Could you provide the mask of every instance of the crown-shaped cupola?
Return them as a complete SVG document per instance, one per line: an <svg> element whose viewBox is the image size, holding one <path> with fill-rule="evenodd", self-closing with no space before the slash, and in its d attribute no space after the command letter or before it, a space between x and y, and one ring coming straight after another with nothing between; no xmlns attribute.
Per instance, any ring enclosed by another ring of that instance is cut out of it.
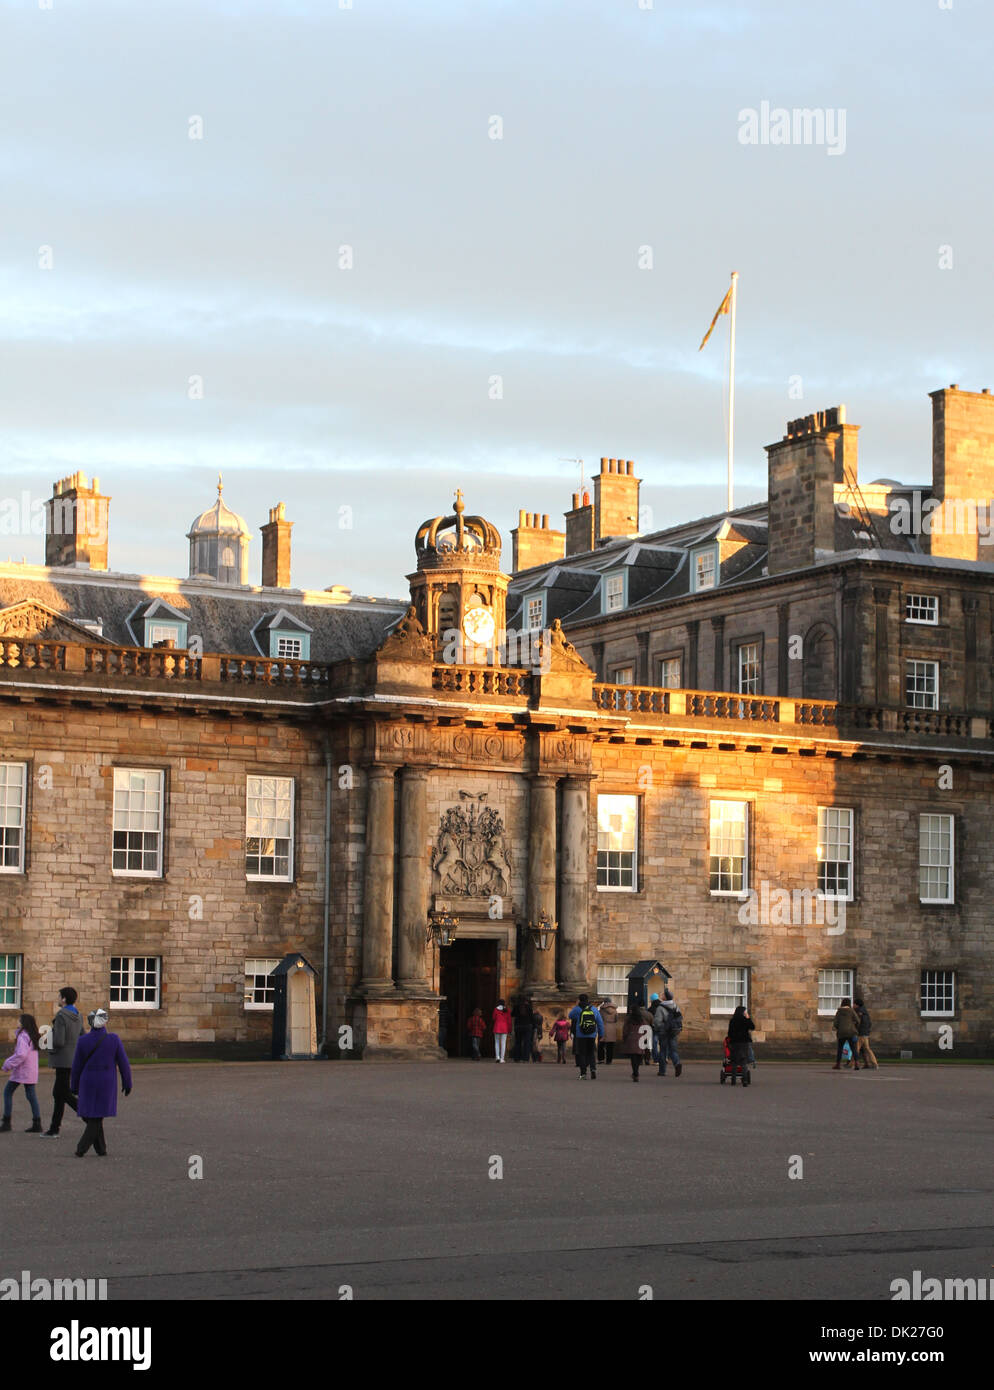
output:
<svg viewBox="0 0 994 1390"><path fill-rule="evenodd" d="M482 516L466 515L461 489L456 492L453 513L426 520L416 532L417 571L408 577L415 610L440 659L476 664L494 662L505 630L508 577L500 571L501 537L496 527Z"/></svg>

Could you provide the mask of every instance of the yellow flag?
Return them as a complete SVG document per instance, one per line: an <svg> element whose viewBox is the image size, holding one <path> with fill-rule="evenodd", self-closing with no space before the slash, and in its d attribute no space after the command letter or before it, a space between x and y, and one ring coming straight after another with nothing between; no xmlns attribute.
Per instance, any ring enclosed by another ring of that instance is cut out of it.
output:
<svg viewBox="0 0 994 1390"><path fill-rule="evenodd" d="M730 308L732 292L732 287L730 286L721 304L716 312L706 333L700 345L699 350L702 350L712 333L718 319L721 315L730 313Z"/></svg>

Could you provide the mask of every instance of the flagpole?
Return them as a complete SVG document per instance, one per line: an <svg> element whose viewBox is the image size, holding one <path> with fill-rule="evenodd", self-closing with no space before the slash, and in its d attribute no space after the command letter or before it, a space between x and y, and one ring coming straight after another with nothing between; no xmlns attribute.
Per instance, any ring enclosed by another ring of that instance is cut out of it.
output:
<svg viewBox="0 0 994 1390"><path fill-rule="evenodd" d="M734 430L734 386L735 338L737 286L738 272L734 270L731 274L730 333L729 371L729 397L727 473L727 510L731 513L733 506L733 452Z"/></svg>

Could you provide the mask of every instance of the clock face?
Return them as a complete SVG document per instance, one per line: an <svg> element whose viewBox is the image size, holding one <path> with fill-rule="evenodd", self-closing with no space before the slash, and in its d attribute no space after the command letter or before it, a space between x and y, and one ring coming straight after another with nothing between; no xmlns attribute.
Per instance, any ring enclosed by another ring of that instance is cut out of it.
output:
<svg viewBox="0 0 994 1390"><path fill-rule="evenodd" d="M463 631L468 640L479 645L491 645L495 630L495 623L493 615L490 609L482 605L468 609L463 620Z"/></svg>

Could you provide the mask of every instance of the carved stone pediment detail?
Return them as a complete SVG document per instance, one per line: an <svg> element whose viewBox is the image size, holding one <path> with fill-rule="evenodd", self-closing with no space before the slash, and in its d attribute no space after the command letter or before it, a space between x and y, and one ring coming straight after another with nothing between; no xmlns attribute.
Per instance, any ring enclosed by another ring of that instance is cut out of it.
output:
<svg viewBox="0 0 994 1390"><path fill-rule="evenodd" d="M377 656L390 660L403 661L432 660L433 654L432 645L412 605L385 639L377 651Z"/></svg>
<svg viewBox="0 0 994 1390"><path fill-rule="evenodd" d="M439 896L463 899L489 899L491 895L508 896L511 884L511 865L503 820L495 808L483 805L488 793L460 792L461 803L450 807L442 814L432 854L432 892Z"/></svg>
<svg viewBox="0 0 994 1390"><path fill-rule="evenodd" d="M549 657L551 670L559 672L571 672L593 674L587 664L574 646L568 639L562 627L560 619L555 618L547 634L543 634L543 644L548 644Z"/></svg>
<svg viewBox="0 0 994 1390"><path fill-rule="evenodd" d="M35 600L23 600L0 610L0 638L11 639L113 645L108 641Z"/></svg>

